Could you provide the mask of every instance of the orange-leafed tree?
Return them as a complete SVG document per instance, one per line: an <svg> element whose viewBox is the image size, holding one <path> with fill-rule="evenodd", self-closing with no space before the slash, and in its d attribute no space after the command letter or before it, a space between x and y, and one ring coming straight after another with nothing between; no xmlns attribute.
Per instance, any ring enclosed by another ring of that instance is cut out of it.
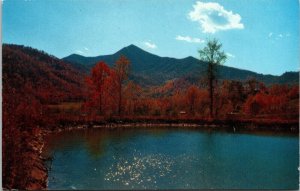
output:
<svg viewBox="0 0 300 191"><path fill-rule="evenodd" d="M137 102L140 98L142 94L142 88L138 85L131 81L126 85L125 90L126 106L126 110L125 112L129 115L135 114L137 109Z"/></svg>
<svg viewBox="0 0 300 191"><path fill-rule="evenodd" d="M103 110L105 101L105 97L108 95L107 88L109 80L107 79L109 78L111 74L111 70L105 62L101 61L94 66L91 71L91 75L85 79L89 89L90 98L88 102L90 106L96 106L99 113L101 115L103 114Z"/></svg>
<svg viewBox="0 0 300 191"><path fill-rule="evenodd" d="M122 55L116 62L114 67L115 77L116 90L117 98L118 111L117 112L120 117L122 113L123 99L123 93L124 85L127 79L128 79L130 67L130 62L126 57Z"/></svg>
<svg viewBox="0 0 300 191"><path fill-rule="evenodd" d="M195 86L193 85L189 87L186 94L186 101L189 108L189 110L190 114L194 115L196 106L197 100L199 96L198 95L198 88Z"/></svg>

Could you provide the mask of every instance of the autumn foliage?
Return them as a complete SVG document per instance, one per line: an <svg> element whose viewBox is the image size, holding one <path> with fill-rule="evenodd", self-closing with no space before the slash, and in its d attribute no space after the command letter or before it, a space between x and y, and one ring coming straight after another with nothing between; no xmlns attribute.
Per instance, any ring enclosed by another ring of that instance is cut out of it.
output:
<svg viewBox="0 0 300 191"><path fill-rule="evenodd" d="M30 181L23 177L28 177L33 166L28 158L29 154L33 150L32 145L38 132L45 129L54 129L62 126L67 123L75 126L77 121L90 122L103 122L111 120L118 120L129 119L133 121L137 119L166 119L205 120L212 116L219 120L238 119L257 121L266 120L298 120L299 114L299 85L278 85L266 86L255 79L250 79L246 81L220 80L214 84L214 93L209 92L206 82L191 83L183 78L166 81L162 86L144 87L130 79L130 62L124 55L118 58L111 68L103 60L96 64L87 76L78 71L68 64L54 57L33 49L21 46L12 45L4 46L3 57L3 90L2 94L3 102L2 107L3 127L2 131L3 135L2 150L3 161L2 165L3 171L3 186L9 189L13 188L26 189ZM214 96L213 108L211 108L211 95Z"/></svg>
<svg viewBox="0 0 300 191"><path fill-rule="evenodd" d="M129 62L125 57L121 57L116 63L115 67L110 68L104 62L100 62L92 69L91 74L86 81L90 94L85 106L90 109L91 113L98 115L112 118L119 116L121 110L124 117L151 116L156 117L158 116L168 118L200 118L204 119L210 117L210 103L209 92L207 88L201 84L190 84L183 80L177 80L169 81L160 87L144 88L133 82L127 79ZM216 85L214 97L215 103L212 111L215 117L221 119L227 119L231 114L244 119L255 118L280 119L296 119L298 115L298 106L299 90L298 86L276 85L268 87L254 79L250 79L244 82L238 81L223 80ZM120 62L126 65L120 67Z"/></svg>
<svg viewBox="0 0 300 191"><path fill-rule="evenodd" d="M87 87L89 88L88 99L86 106L92 108L96 108L97 114L99 115L103 115L105 110L106 111L111 110L110 97L111 88L112 84L112 79L110 79L113 75L113 71L103 62L97 63L91 72L91 76L87 77L86 80Z"/></svg>
<svg viewBox="0 0 300 191"><path fill-rule="evenodd" d="M289 87L283 84L282 86L278 85L274 85L264 91L261 91L254 95L249 96L246 101L244 105L244 112L252 116L261 116L265 115L265 116L269 115L273 117L283 117L288 118L297 117L299 113L299 107L298 103L299 95L299 86Z"/></svg>
<svg viewBox="0 0 300 191"><path fill-rule="evenodd" d="M90 76L86 78L86 83L88 87L88 100L85 104L86 109L94 115L110 116L115 115L121 116L124 107L125 102L124 98L125 89L130 92L134 86L125 88L125 83L128 78L129 66L130 63L125 56L121 56L116 62L114 68L109 68L107 64L102 61L98 63L92 68Z"/></svg>
<svg viewBox="0 0 300 191"><path fill-rule="evenodd" d="M37 140L41 130L54 125L55 121L48 113L48 104L60 103L66 101L79 101L84 99L83 92L84 88L80 78L82 74L75 70L69 65L56 58L39 51L26 47L14 45L3 45L3 61L2 70L3 68L2 83L3 88L2 96L3 100L2 109L3 126L2 131L2 167L3 187L8 188L28 189L32 184L36 180L32 180L31 173L36 168L42 168L31 163L39 159L33 155L36 145L33 145Z"/></svg>
<svg viewBox="0 0 300 191"><path fill-rule="evenodd" d="M31 163L33 160L29 155L32 151L32 147L31 145L40 129L51 124L51 122L45 112L45 107L33 94L34 90L30 84L25 84L24 87L17 89L10 87L4 80L3 87L3 127L2 132L3 136L2 149L3 186L7 188L16 188L25 189L31 182L29 178L33 167Z"/></svg>

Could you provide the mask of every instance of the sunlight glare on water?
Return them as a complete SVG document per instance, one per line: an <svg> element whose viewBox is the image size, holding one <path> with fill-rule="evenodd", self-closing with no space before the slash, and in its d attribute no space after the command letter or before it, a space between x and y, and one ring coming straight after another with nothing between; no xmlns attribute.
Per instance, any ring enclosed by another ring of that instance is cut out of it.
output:
<svg viewBox="0 0 300 191"><path fill-rule="evenodd" d="M147 187L142 184L145 182L149 182L152 186L156 187L157 179L158 179L167 175L170 174L172 167L174 163L173 159L164 155L160 154L154 154L143 156L137 152L132 158L126 159L123 158L119 159L115 159L109 169L105 176L105 180L120 183L126 186L131 186L129 187L134 188L138 185L142 185L143 189Z"/></svg>

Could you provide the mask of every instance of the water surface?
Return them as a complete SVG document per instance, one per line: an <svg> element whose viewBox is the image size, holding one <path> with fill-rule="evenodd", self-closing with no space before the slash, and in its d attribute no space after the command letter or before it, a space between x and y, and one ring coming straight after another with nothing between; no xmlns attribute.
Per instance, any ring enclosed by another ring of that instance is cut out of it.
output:
<svg viewBox="0 0 300 191"><path fill-rule="evenodd" d="M146 129L135 129L103 130L99 129L77 130L53 134L48 137L44 152L44 155L53 157L53 161L49 164L51 168L49 172L48 189L178 189L232 189L236 188L245 189L298 189L298 136L279 136L244 134L237 134L222 132L214 132L183 129L156 128Z"/></svg>

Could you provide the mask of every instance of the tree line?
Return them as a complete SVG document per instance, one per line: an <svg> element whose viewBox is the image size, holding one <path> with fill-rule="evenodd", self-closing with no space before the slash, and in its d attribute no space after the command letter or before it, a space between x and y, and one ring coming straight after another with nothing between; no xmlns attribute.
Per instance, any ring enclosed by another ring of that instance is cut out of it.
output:
<svg viewBox="0 0 300 191"><path fill-rule="evenodd" d="M244 82L231 80L218 80L218 75L217 66L226 61L226 54L221 50L222 44L215 39L207 42L206 47L199 51L200 58L208 63L207 74L204 82L201 83L191 84L184 88L175 88L176 84L180 87L180 80L175 83L167 83L163 86L158 88L144 88L133 82L128 79L130 71L130 62L125 56L121 56L111 69L105 62L101 61L92 68L90 75L86 78L86 82L88 89L87 99L83 105L83 111L88 115L97 116L112 117L116 116L120 117L125 116L150 116L175 117L225 118L231 115L235 115L238 117L250 117L252 118L262 116L272 118L278 118L296 116L292 114L298 114L298 99L299 95L298 90L298 86L278 85L267 87L262 83L253 78ZM175 86L174 90L165 95L159 93L154 96L156 90L165 91L171 86Z"/></svg>
<svg viewBox="0 0 300 191"><path fill-rule="evenodd" d="M114 68L110 69L104 62L99 62L92 70L91 76L87 77L88 91L88 97L81 112L85 112L89 115L109 117L124 116L157 116L175 118L183 116L188 117L208 118L212 116L223 119L233 114L243 117L253 118L263 116L273 118L295 117L298 113L299 86L277 85L273 85L268 87L254 79L250 79L245 82L230 80L225 80L215 83L213 94L213 108L211 101L211 94L209 86L195 85L191 85L183 89L173 89L169 94L158 96L154 89L151 95L148 89L140 86L132 81L123 81L123 83L115 80L118 75ZM103 79L103 75L97 76L94 70L98 68L103 68L99 70L99 74L104 74L100 71L108 71ZM163 91L171 86L176 86L175 82L169 85L161 87L159 91ZM157 96L152 96L155 91ZM96 81L99 78L103 80Z"/></svg>

